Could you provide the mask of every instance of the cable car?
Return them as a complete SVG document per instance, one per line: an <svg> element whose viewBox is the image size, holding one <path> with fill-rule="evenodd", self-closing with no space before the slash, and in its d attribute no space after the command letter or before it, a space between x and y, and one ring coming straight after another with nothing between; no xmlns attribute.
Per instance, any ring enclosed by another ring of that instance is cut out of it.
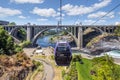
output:
<svg viewBox="0 0 120 80"><path fill-rule="evenodd" d="M55 61L58 66L69 66L70 63L72 58L72 54L70 46L68 42L66 41L60 41L56 43L56 46L54 52L55 57Z"/></svg>

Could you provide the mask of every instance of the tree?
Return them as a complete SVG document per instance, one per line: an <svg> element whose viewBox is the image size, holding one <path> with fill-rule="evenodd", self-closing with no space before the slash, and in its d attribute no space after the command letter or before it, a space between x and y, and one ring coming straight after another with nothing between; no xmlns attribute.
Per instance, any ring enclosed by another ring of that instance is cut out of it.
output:
<svg viewBox="0 0 120 80"><path fill-rule="evenodd" d="M114 32L116 36L120 36L120 26L118 26L115 30Z"/></svg>
<svg viewBox="0 0 120 80"><path fill-rule="evenodd" d="M21 29L18 29L17 35L20 41L21 40L23 41L26 40L26 33L24 29L23 28L19 28Z"/></svg>
<svg viewBox="0 0 120 80"><path fill-rule="evenodd" d="M8 24L8 25L12 26L17 24L14 22L12 22Z"/></svg>
<svg viewBox="0 0 120 80"><path fill-rule="evenodd" d="M113 61L114 60L110 57L106 55L107 56L96 58L93 59L93 69L91 70L95 73L92 75L93 80L120 80L120 70L119 66L114 64Z"/></svg>
<svg viewBox="0 0 120 80"><path fill-rule="evenodd" d="M5 54L9 55L13 53L14 53L14 41L11 36L8 35L7 31L5 31L1 26L0 28L0 54Z"/></svg>

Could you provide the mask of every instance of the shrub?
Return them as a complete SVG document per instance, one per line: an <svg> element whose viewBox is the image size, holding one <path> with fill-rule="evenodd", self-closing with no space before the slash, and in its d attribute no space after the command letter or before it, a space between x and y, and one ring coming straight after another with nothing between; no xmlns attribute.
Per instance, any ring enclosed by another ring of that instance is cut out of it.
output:
<svg viewBox="0 0 120 80"><path fill-rule="evenodd" d="M90 71L93 73L92 76L93 80L119 80L120 78L120 67L117 65L113 63L113 59L110 57L106 55L106 56L101 57L97 58L95 58L91 61L93 61L93 69Z"/></svg>
<svg viewBox="0 0 120 80"><path fill-rule="evenodd" d="M74 55L72 59L73 62L81 61L81 55Z"/></svg>
<svg viewBox="0 0 120 80"><path fill-rule="evenodd" d="M43 65L39 62L34 60L32 61L33 63L36 67L36 68L40 66L41 65Z"/></svg>
<svg viewBox="0 0 120 80"><path fill-rule="evenodd" d="M11 55L15 53L14 50L15 49L14 46L14 41L10 35L8 35L7 31L4 30L3 27L0 27L0 54L4 54Z"/></svg>
<svg viewBox="0 0 120 80"><path fill-rule="evenodd" d="M19 44L22 48L27 47L28 47L32 44L31 43L30 41L23 41L23 42Z"/></svg>
<svg viewBox="0 0 120 80"><path fill-rule="evenodd" d="M15 52L18 53L23 52L23 48L20 46L16 44L14 45L15 49Z"/></svg>
<svg viewBox="0 0 120 80"><path fill-rule="evenodd" d="M62 31L61 35L67 35L69 33L66 31Z"/></svg>

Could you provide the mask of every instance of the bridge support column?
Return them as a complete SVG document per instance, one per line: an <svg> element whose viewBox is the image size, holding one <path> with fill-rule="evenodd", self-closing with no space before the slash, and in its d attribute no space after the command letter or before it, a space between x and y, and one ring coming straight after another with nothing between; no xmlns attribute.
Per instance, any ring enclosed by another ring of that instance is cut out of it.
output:
<svg viewBox="0 0 120 80"><path fill-rule="evenodd" d="M72 27L72 33L74 36L74 27Z"/></svg>
<svg viewBox="0 0 120 80"><path fill-rule="evenodd" d="M106 32L106 28L104 28L104 32Z"/></svg>
<svg viewBox="0 0 120 80"><path fill-rule="evenodd" d="M78 27L78 39L77 46L80 50L83 46L83 32L82 27Z"/></svg>
<svg viewBox="0 0 120 80"><path fill-rule="evenodd" d="M113 32L110 33L114 33L114 29L112 27L111 31Z"/></svg>
<svg viewBox="0 0 120 80"><path fill-rule="evenodd" d="M76 38L76 27L74 27L74 35Z"/></svg>
<svg viewBox="0 0 120 80"><path fill-rule="evenodd" d="M29 26L27 26L27 41L31 41L31 27Z"/></svg>
<svg viewBox="0 0 120 80"><path fill-rule="evenodd" d="M72 33L72 27L70 27L70 33Z"/></svg>
<svg viewBox="0 0 120 80"><path fill-rule="evenodd" d="M9 26L8 28L8 32L10 32L11 31Z"/></svg>
<svg viewBox="0 0 120 80"><path fill-rule="evenodd" d="M108 28L108 33L110 33L110 28Z"/></svg>

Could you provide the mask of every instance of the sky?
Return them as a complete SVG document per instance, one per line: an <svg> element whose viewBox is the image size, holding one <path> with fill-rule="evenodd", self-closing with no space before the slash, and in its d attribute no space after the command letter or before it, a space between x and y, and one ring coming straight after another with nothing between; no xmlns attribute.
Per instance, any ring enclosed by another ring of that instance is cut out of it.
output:
<svg viewBox="0 0 120 80"><path fill-rule="evenodd" d="M19 25L23 25L28 23L40 25L57 25L60 17L60 0L0 0L0 20L6 20L4 21L14 22ZM109 13L109 14L102 18L101 17L108 13L111 10L117 5L120 4L120 0L61 0L62 2L62 24L65 25L72 25L76 24L87 25L109 25L120 24L120 6L114 10Z"/></svg>

